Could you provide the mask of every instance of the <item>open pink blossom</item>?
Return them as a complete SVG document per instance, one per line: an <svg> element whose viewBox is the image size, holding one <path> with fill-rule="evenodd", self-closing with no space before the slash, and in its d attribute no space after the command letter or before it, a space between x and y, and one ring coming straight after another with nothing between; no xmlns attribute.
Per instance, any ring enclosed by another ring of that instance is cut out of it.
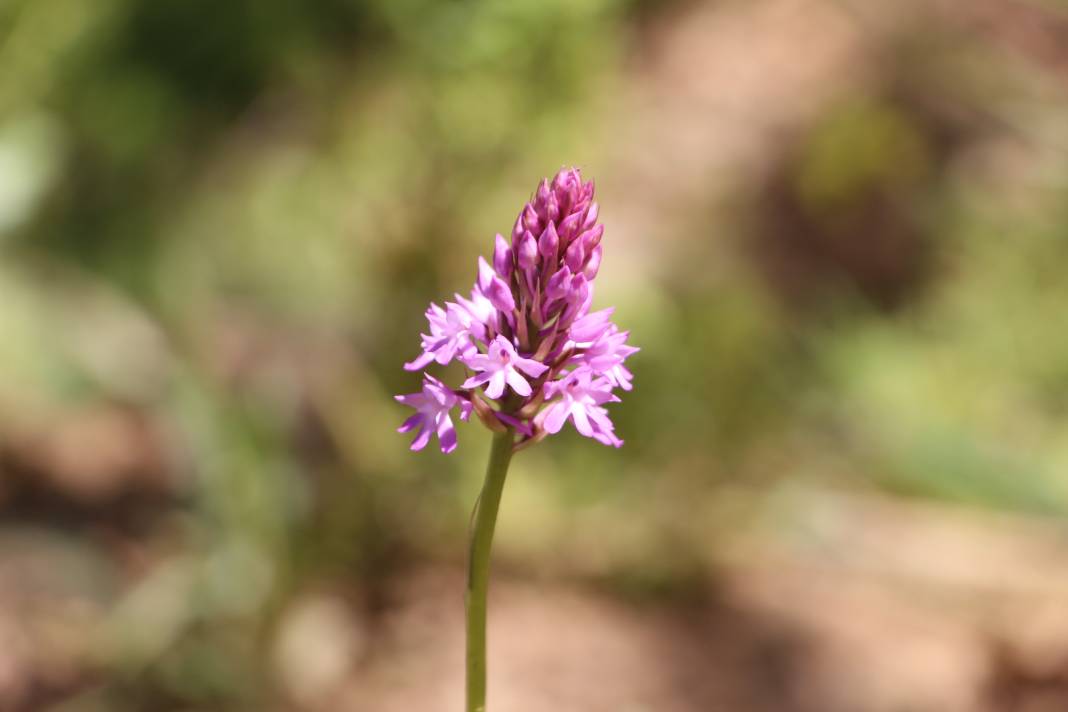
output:
<svg viewBox="0 0 1068 712"><path fill-rule="evenodd" d="M572 420L579 433L615 447L620 447L623 443L614 434L614 427L607 415L606 409L601 407L604 403L620 401L612 392L612 384L607 378L597 377L589 367L580 367L551 385L552 396L560 396L539 414L535 422L549 434L558 433L568 419Z"/></svg>
<svg viewBox="0 0 1068 712"><path fill-rule="evenodd" d="M626 344L629 332L621 332L616 325L609 322L584 349L578 350L576 355L572 360L587 367L593 372L603 374L613 386L617 386L628 392L631 388L632 373L622 364L629 357L640 350Z"/></svg>
<svg viewBox="0 0 1068 712"><path fill-rule="evenodd" d="M416 436L411 445L411 450L420 450L425 447L434 432L438 435L442 453L450 453L456 448L457 440L455 429L450 413L454 407L460 406L460 419L467 420L473 408L472 404L458 395L438 380L425 373L423 387L420 393L394 396L397 401L407 406L415 408L417 412L408 418L397 430L402 433L418 429Z"/></svg>
<svg viewBox="0 0 1068 712"><path fill-rule="evenodd" d="M484 384L488 384L485 389L486 395L494 399L501 398L506 383L518 395L526 397L532 395L532 386L522 374L535 378L540 377L549 367L532 359L519 356L512 344L501 336L497 336L491 343L487 354L477 354L464 357L463 362L473 370L481 372L464 382L462 388L475 388Z"/></svg>

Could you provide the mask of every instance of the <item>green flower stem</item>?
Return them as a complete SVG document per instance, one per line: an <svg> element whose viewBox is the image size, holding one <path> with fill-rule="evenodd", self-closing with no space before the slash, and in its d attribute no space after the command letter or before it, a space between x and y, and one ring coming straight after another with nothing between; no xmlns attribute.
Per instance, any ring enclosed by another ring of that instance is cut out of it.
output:
<svg viewBox="0 0 1068 712"><path fill-rule="evenodd" d="M490 556L497 515L509 464L513 455L514 431L510 428L505 432L495 434L482 490L475 507L471 534L466 597L466 623L467 645L466 670L466 712L486 712L486 619Z"/></svg>

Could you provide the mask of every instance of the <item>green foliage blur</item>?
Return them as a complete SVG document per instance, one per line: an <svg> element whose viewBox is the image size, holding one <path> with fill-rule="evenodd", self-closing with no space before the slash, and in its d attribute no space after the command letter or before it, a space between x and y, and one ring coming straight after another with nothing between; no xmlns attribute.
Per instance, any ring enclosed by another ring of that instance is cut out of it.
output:
<svg viewBox="0 0 1068 712"><path fill-rule="evenodd" d="M276 697L266 648L290 599L315 586L339 586L374 611L390 578L431 563L457 567L489 440L477 422L461 426L457 453L409 452L392 395L416 390L418 378L400 367L416 354L425 305L467 288L496 231L505 232L540 178L572 163L596 180L607 233L596 305L611 306L641 352L632 359L636 389L610 410L626 445L617 452L567 432L517 457L506 492L497 548L501 569L514 575L582 580L637 599L686 596L715 585L715 552L738 525L776 509L799 487L839 487L1063 518L1068 508L1068 279L1068 121L1068 91L1048 61L939 20L919 27L876 24L857 51L868 67L799 98L768 75L771 100L753 109L771 127L686 98L687 83L723 58L699 54L672 65L673 28L697 3L614 0L231 0L5 0L0 8L0 550L80 562L57 568L57 587L91 600L101 618L68 633L89 662L91 680L40 682L16 710L67 700L62 710L257 709Z"/></svg>

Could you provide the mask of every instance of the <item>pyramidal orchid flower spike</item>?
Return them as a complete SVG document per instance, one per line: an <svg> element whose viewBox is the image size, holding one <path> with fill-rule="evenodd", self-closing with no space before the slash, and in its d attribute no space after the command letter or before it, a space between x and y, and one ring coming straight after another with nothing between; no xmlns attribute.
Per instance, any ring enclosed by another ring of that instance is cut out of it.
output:
<svg viewBox="0 0 1068 712"><path fill-rule="evenodd" d="M521 209L509 238L496 234L491 260L479 257L476 282L468 299L456 293L454 301L430 305L426 313L429 333L421 335L421 353L404 367L412 372L457 361L467 370L466 380L453 388L424 372L422 392L396 396L397 401L416 410L398 430L403 433L417 431L410 448L420 451L436 433L442 452L450 453L458 446L451 414L456 408L464 421L474 412L495 434L486 476L472 519L467 588L467 712L486 711L486 602L491 544L508 465L514 452L561 431L569 421L581 435L616 448L622 445L604 405L620 401L614 390L632 390L632 375L623 363L639 349L626 344L630 332L622 331L611 321L612 308L591 312L595 279L601 265L603 227L599 222L593 182L583 182L578 169L562 169L551 181L543 180L531 200Z"/></svg>
<svg viewBox="0 0 1068 712"><path fill-rule="evenodd" d="M571 421L580 434L617 448L622 444L602 404L619 400L612 389L631 390L631 375L623 362L638 349L626 344L629 334L611 322L612 309L590 312L594 282L601 263L603 227L599 222L593 182L583 182L578 169L563 169L551 181L543 180L532 199L519 213L509 239L497 234L491 260L479 257L476 282L467 299L458 294L443 307L432 303L427 310L428 333L422 335L422 352L404 367L413 371L457 361L468 370L469 377L453 390L426 374L422 393L397 397L400 402L419 411L400 428L404 433L423 423L411 447L417 451L429 443L428 433L437 432L443 453L455 449L455 436L447 408L459 408L462 418L473 409L493 431L510 428L520 435L514 447L520 449L559 431L565 419Z"/></svg>

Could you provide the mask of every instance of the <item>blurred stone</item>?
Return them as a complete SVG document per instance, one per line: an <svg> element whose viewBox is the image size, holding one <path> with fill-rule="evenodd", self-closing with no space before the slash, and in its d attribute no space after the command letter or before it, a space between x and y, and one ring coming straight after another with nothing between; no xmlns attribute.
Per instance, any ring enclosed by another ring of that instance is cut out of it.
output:
<svg viewBox="0 0 1068 712"><path fill-rule="evenodd" d="M49 424L48 431L37 434L27 443L29 459L36 461L39 470L48 474L57 488L68 495L85 502L100 501L116 495L130 479L140 475L154 479L159 471L159 455L153 446L151 434L143 421L133 414L117 409L105 407L89 411L77 412Z"/></svg>
<svg viewBox="0 0 1068 712"><path fill-rule="evenodd" d="M105 615L105 603L115 586L114 571L102 558L78 540L41 529L0 527L0 710L39 710L45 702L62 698L85 685L95 666L92 648L96 627Z"/></svg>
<svg viewBox="0 0 1068 712"><path fill-rule="evenodd" d="M326 703L335 698L340 687L348 678L355 664L365 654L368 644L368 633L363 622L354 612L349 602L336 594L318 593L298 598L289 608L282 618L274 648L274 663L283 687L291 698L300 705L308 707Z"/></svg>
<svg viewBox="0 0 1068 712"><path fill-rule="evenodd" d="M150 416L142 411L107 403L99 403L92 406L28 417L0 434L0 489L7 506L25 515L49 513L65 520L75 520L121 507L124 500L146 506L133 507L129 514L135 518L142 517L152 510L152 502L160 503L175 495L175 484L170 475L162 435ZM107 516L109 525L119 524L123 517Z"/></svg>

